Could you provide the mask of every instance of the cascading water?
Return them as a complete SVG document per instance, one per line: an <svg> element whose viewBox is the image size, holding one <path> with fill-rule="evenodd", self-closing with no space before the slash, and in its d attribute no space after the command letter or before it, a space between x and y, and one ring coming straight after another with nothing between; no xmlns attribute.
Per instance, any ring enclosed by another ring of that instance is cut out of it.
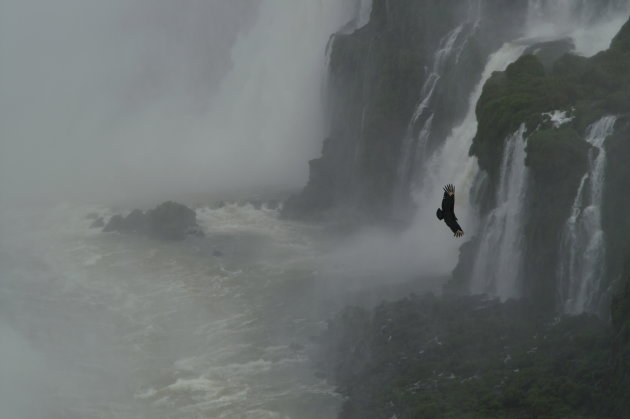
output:
<svg viewBox="0 0 630 419"><path fill-rule="evenodd" d="M612 0L604 2L598 2L587 0L529 0L526 27L526 32L529 36L546 37L556 37L565 36L574 39L576 53L589 56L607 48L611 38L619 29L626 19L630 10L630 2L623 0Z"/></svg>
<svg viewBox="0 0 630 419"><path fill-rule="evenodd" d="M457 261L457 254L460 243L453 240L440 223L435 222L435 208L440 202L443 184L451 182L456 186L456 213L466 234L474 233L476 226L476 217L475 210L468 202L469 192L477 176L478 170L477 159L468 155L477 126L475 108L485 83L495 71L502 71L509 64L518 58L526 46L521 44L507 43L490 56L478 83L470 94L466 115L460 124L454 128L442 147L435 152L419 170L421 181L416 182L422 186L412 193L418 207L412 227L406 233L404 240L406 248L423 248L423 254L416 257L416 262L425 268L430 265L432 272L444 273L453 269Z"/></svg>
<svg viewBox="0 0 630 419"><path fill-rule="evenodd" d="M471 285L471 292L476 293L488 293L505 299L519 296L519 277L522 262L521 245L524 202L527 188L527 169L525 165L525 125L521 124L518 130L509 137L505 143L500 172L500 180L496 197L496 208L487 216L480 234L480 245L473 270Z"/></svg>
<svg viewBox="0 0 630 419"><path fill-rule="evenodd" d="M369 21L370 16L372 8L372 0L360 0L359 10L358 15L356 19L356 23L357 29L362 27L366 25Z"/></svg>
<svg viewBox="0 0 630 419"><path fill-rule="evenodd" d="M465 43L461 42L457 48L456 43L465 25L461 24L452 30L440 40L438 48L434 54L431 72L423 84L418 105L412 117L405 137L401 149L400 163L398 168L397 195L400 196L406 194L406 188L413 171L412 164L416 162L416 156L424 156L426 151L426 144L430 134L434 114L428 112L430 103L447 61L452 54L458 52ZM415 128L418 123L422 124L420 130L415 135Z"/></svg>
<svg viewBox="0 0 630 419"><path fill-rule="evenodd" d="M495 71L501 71L520 56L525 48L524 44L507 43L490 57L484 69L481 79L471 94L469 101L469 105L466 115L461 123L453 129L450 135L445 141L443 147L432 156L427 163L423 176L423 183L427 182L427 186L423 188L416 197L419 202L425 197L432 196L436 190L441 190L441 185L445 179L449 179L459 187L458 199L465 199L471 183L478 170L476 158L470 157L468 153L477 128L477 121L475 113L475 107L481 95L484 84Z"/></svg>
<svg viewBox="0 0 630 419"><path fill-rule="evenodd" d="M602 277L605 273L605 242L601 219L601 205L606 159L604 140L613 133L616 116L605 116L588 128L585 140L594 147L589 151L589 167L580 184L568 219L565 226L560 250L561 260L558 273L559 279L559 294L562 311L571 315L587 311L596 311Z"/></svg>
<svg viewBox="0 0 630 419"><path fill-rule="evenodd" d="M259 15L253 27L237 40L231 51L232 69L223 80L217 94L210 98L208 115L196 128L195 142L189 146L190 152L175 156L178 169L205 167L190 174L193 180L204 174L206 184L218 183L217 190L227 177L234 183L254 183L253 187L264 187L270 184L283 185L292 189L305 183L307 175L306 161L317 156L325 130L323 89L326 71L326 47L331 35L341 28L349 26L354 29L353 22L364 23L365 16L371 3L330 1L296 2L284 0L267 0L259 4ZM248 170L234 170L233 161L238 161ZM208 150L222 150L222 153L209 153ZM297 171L288 172L291 167Z"/></svg>
<svg viewBox="0 0 630 419"><path fill-rule="evenodd" d="M521 288L520 279L523 255L522 236L522 224L524 217L524 201L527 191L527 170L524 164L525 154L525 142L522 138L525 129L522 125L519 130L509 138L505 146L498 189L496 193L496 206L484 220L480 232L477 252L470 275L469 285L472 293L488 293L504 299L519 296ZM612 36L626 18L618 16L619 12L628 10L628 2L609 2L603 7L595 7L591 2L567 0L556 1L540 0L530 0L528 6L526 37L520 42L529 43L534 42L541 37L551 39L567 36L575 40L575 53L589 55L606 48ZM592 243L594 252L597 245Z"/></svg>

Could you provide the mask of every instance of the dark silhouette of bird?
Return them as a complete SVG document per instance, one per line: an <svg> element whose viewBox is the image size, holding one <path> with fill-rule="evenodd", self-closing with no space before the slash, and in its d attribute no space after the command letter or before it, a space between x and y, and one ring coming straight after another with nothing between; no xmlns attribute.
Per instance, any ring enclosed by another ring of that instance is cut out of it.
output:
<svg viewBox="0 0 630 419"><path fill-rule="evenodd" d="M455 194L455 189L452 184L448 184L443 188L444 192L442 203L442 207L438 209L436 215L439 220L443 220L446 224L453 232L455 237L460 237L464 235L464 233L457 221L457 218L454 212Z"/></svg>

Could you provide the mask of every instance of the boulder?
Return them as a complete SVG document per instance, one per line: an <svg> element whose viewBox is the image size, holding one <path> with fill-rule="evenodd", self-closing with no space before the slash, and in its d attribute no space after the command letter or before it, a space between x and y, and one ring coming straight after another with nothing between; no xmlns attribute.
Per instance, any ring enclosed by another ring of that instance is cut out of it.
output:
<svg viewBox="0 0 630 419"><path fill-rule="evenodd" d="M197 223L195 211L181 204L170 201L168 201L147 212L148 220L150 228L150 232L158 237L169 240L179 240L184 238L189 234L199 235L201 231Z"/></svg>
<svg viewBox="0 0 630 419"><path fill-rule="evenodd" d="M203 231L197 223L195 211L181 204L170 201L168 201L151 210L144 212L137 209L133 210L130 214L125 217L118 215L113 216L105 226L102 231L107 232L115 231L125 233L138 233L152 236L167 240L179 240L184 239L187 235L204 236Z"/></svg>
<svg viewBox="0 0 630 419"><path fill-rule="evenodd" d="M134 209L125 219L125 229L129 232L142 233L146 233L150 231L149 220L148 216L142 210Z"/></svg>

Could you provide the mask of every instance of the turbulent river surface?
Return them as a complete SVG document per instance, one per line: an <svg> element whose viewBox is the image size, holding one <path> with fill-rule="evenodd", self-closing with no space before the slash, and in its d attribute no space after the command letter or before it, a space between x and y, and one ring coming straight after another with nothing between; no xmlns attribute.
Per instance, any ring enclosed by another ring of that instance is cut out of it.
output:
<svg viewBox="0 0 630 419"><path fill-rule="evenodd" d="M279 219L275 210L231 203L219 209L199 208L196 214L208 237L169 243L132 235L105 233L90 228L89 213L112 214L110 209L63 204L46 210L2 209L0 228L0 399L4 418L335 418L341 399L324 379L318 377L309 356L314 337L325 327L327 319L346 302L343 296L353 295L353 273L335 263L330 239L324 239L321 229Z"/></svg>

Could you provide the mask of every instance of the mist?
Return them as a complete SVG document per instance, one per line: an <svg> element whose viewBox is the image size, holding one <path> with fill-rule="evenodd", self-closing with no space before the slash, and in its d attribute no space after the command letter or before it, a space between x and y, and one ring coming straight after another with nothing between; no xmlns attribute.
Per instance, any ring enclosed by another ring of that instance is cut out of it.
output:
<svg viewBox="0 0 630 419"><path fill-rule="evenodd" d="M210 194L227 190L271 187L280 189L301 187L308 177L306 161L318 155L322 140L321 101L325 48L331 34L357 14L358 1L299 3L284 1L186 1L175 4L168 1L89 1L65 0L58 2L5 0L0 7L0 122L4 130L0 142L0 195L5 202L19 199L80 200L90 202L153 202L176 194L197 193Z"/></svg>
<svg viewBox="0 0 630 419"><path fill-rule="evenodd" d="M489 177L470 150L478 125L476 111L485 83L531 48L551 40L586 58L606 49L630 13L629 1L528 0L517 3L474 0L467 2L406 2L359 0L0 0L0 416L19 419L186 418L322 419L342 416L343 388L318 372L314 353L337 311L351 304L370 309L386 300L403 298L420 306L434 298L408 297L410 293L441 293L462 261L473 265L478 284L456 291L487 294L501 301L514 297L522 265L520 240L529 172L525 165L525 126L507 137L497 187L513 193L490 196ZM183 202L197 225L173 241L141 229L107 230L108 222L137 208L146 210L168 200ZM446 183L454 183L457 193L455 209L466 236L457 239L435 216ZM373 336L384 351L399 338L389 331L391 316L383 310L387 324L348 352L353 361ZM481 14L494 17L520 16L518 32ZM509 289L487 291L494 271ZM398 189L408 194L409 208L395 208ZM290 201L306 197L299 212L289 213ZM392 138L405 129L402 114L412 115L405 138ZM299 194L305 184L315 187L315 200ZM547 109L569 123L568 109ZM437 328L425 341L442 347ZM387 42L378 43L385 32L396 33ZM395 353L385 366L404 360ZM414 347L413 360L424 353ZM438 376L451 380L450 370Z"/></svg>
<svg viewBox="0 0 630 419"><path fill-rule="evenodd" d="M334 415L335 397L304 361L304 342L319 323L318 307L302 312L306 305L284 308L282 284L298 276L295 287L307 288L312 268L304 265L302 252L310 246L293 224L279 222L277 211L230 205L213 211L206 206L226 193L244 196L254 191L297 189L308 179L308 160L319 155L325 130L323 105L326 70L326 47L332 34L357 18L367 20L366 2L332 0L300 2L285 0L86 1L64 0L56 2L7 0L0 2L0 319L0 416L14 418L284 417L272 406L279 399L287 411ZM113 234L90 228L89 212L109 219L117 208L149 207L170 199L201 203L196 215L208 238L172 244ZM310 393L314 404L325 397L327 406L318 410L303 405Z"/></svg>

